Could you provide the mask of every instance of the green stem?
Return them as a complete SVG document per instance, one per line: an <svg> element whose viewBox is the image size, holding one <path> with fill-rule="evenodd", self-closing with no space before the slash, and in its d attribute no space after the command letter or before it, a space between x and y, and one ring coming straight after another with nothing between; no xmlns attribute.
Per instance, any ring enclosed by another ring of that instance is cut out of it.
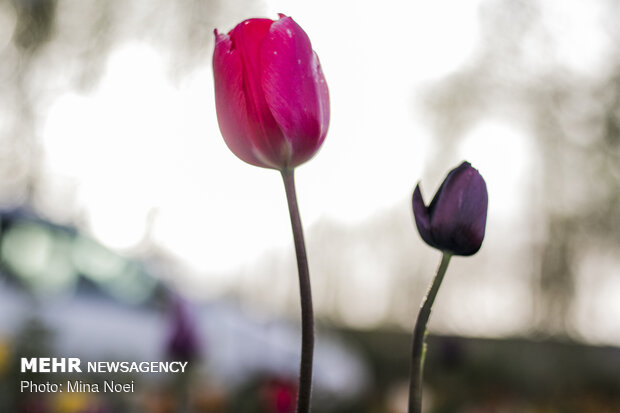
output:
<svg viewBox="0 0 620 413"><path fill-rule="evenodd" d="M431 309L434 302L448 266L452 255L444 251L439 267L428 292L422 303L413 332L411 371L410 383L409 404L408 413L421 413L422 395L423 368L426 350L425 337L426 339L426 327L431 313Z"/></svg>
<svg viewBox="0 0 620 413"><path fill-rule="evenodd" d="M309 413L311 396L314 340L314 321L310 279L303 232L296 195L293 169L281 170L287 199L292 228L297 261L300 291L302 335L299 386L297 404L297 413Z"/></svg>

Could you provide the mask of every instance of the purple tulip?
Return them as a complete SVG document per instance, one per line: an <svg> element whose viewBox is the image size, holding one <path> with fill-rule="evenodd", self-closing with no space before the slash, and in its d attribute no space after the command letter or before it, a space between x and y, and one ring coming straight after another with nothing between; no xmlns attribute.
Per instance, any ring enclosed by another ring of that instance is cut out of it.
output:
<svg viewBox="0 0 620 413"><path fill-rule="evenodd" d="M183 360L195 360L200 354L200 341L198 336L197 325L191 315L186 303L179 298L175 297L171 304L171 326L166 345L166 351L168 355L174 359Z"/></svg>
<svg viewBox="0 0 620 413"><path fill-rule="evenodd" d="M219 126L226 143L233 153L244 161L253 165L280 170L292 169L310 159L318 150L325 138L329 122L329 99L328 90L317 55L313 51L308 36L292 18L281 15L278 21L267 19L251 19L243 21L227 34L220 34L215 30L216 40L213 61L216 107Z"/></svg>
<svg viewBox="0 0 620 413"><path fill-rule="evenodd" d="M487 212L488 196L485 181L476 169L467 162L463 162L460 166L452 170L447 176L428 207L425 204L418 183L413 194L413 209L417 228L423 240L432 247L454 255L468 256L476 253L480 248L484 238Z"/></svg>

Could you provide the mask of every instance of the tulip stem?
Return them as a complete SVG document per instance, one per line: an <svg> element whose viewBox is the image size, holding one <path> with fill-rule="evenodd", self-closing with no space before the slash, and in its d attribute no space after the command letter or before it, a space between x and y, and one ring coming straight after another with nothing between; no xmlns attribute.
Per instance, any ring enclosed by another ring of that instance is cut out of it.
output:
<svg viewBox="0 0 620 413"><path fill-rule="evenodd" d="M296 413L310 413L314 342L314 321L311 288L306 250L296 194L293 169L283 169L282 174L288 205L295 247L299 278L301 309L301 324L302 332L299 384Z"/></svg>
<svg viewBox="0 0 620 413"><path fill-rule="evenodd" d="M413 332L412 351L409 403L408 413L421 413L422 397L423 366L426 354L426 345L425 341L427 333L426 327L431 313L431 309L449 264L452 254L443 251L441 262L428 292L425 297L421 306Z"/></svg>

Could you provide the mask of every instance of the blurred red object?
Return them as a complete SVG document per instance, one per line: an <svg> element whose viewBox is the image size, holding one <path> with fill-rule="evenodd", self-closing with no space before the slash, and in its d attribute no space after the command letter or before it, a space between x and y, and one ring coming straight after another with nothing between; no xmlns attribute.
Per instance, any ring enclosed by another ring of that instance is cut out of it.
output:
<svg viewBox="0 0 620 413"><path fill-rule="evenodd" d="M296 405L297 389L296 383L294 381L280 378L274 378L267 381L262 390L262 396L265 408L265 413L294 413Z"/></svg>

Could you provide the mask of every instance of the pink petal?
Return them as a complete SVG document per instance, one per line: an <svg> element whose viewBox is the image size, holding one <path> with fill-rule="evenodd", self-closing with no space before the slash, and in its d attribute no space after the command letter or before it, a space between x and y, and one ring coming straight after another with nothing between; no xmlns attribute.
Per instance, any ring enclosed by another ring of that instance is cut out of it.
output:
<svg viewBox="0 0 620 413"><path fill-rule="evenodd" d="M312 157L325 138L329 121L329 99L327 86L317 57L313 51L308 36L290 17L284 17L272 24L270 29L262 44L261 55L262 86L267 104L290 146L290 155L289 166L296 166Z"/></svg>
<svg viewBox="0 0 620 413"><path fill-rule="evenodd" d="M216 41L213 60L214 81L217 117L220 129L226 143L232 152L245 162L258 166L267 166L256 156L253 143L250 138L251 132L248 127L249 123L247 106L244 88L242 63L238 52L232 48L232 41L228 35L216 33Z"/></svg>
<svg viewBox="0 0 620 413"><path fill-rule="evenodd" d="M265 162L278 169L283 166L283 154L286 150L286 143L281 130L266 102L261 83L261 72L260 49L271 26L274 22L269 19L249 19L236 26L230 33L234 48L239 54L243 68L243 89L247 103L248 120L251 131L251 138L258 151L258 156Z"/></svg>

